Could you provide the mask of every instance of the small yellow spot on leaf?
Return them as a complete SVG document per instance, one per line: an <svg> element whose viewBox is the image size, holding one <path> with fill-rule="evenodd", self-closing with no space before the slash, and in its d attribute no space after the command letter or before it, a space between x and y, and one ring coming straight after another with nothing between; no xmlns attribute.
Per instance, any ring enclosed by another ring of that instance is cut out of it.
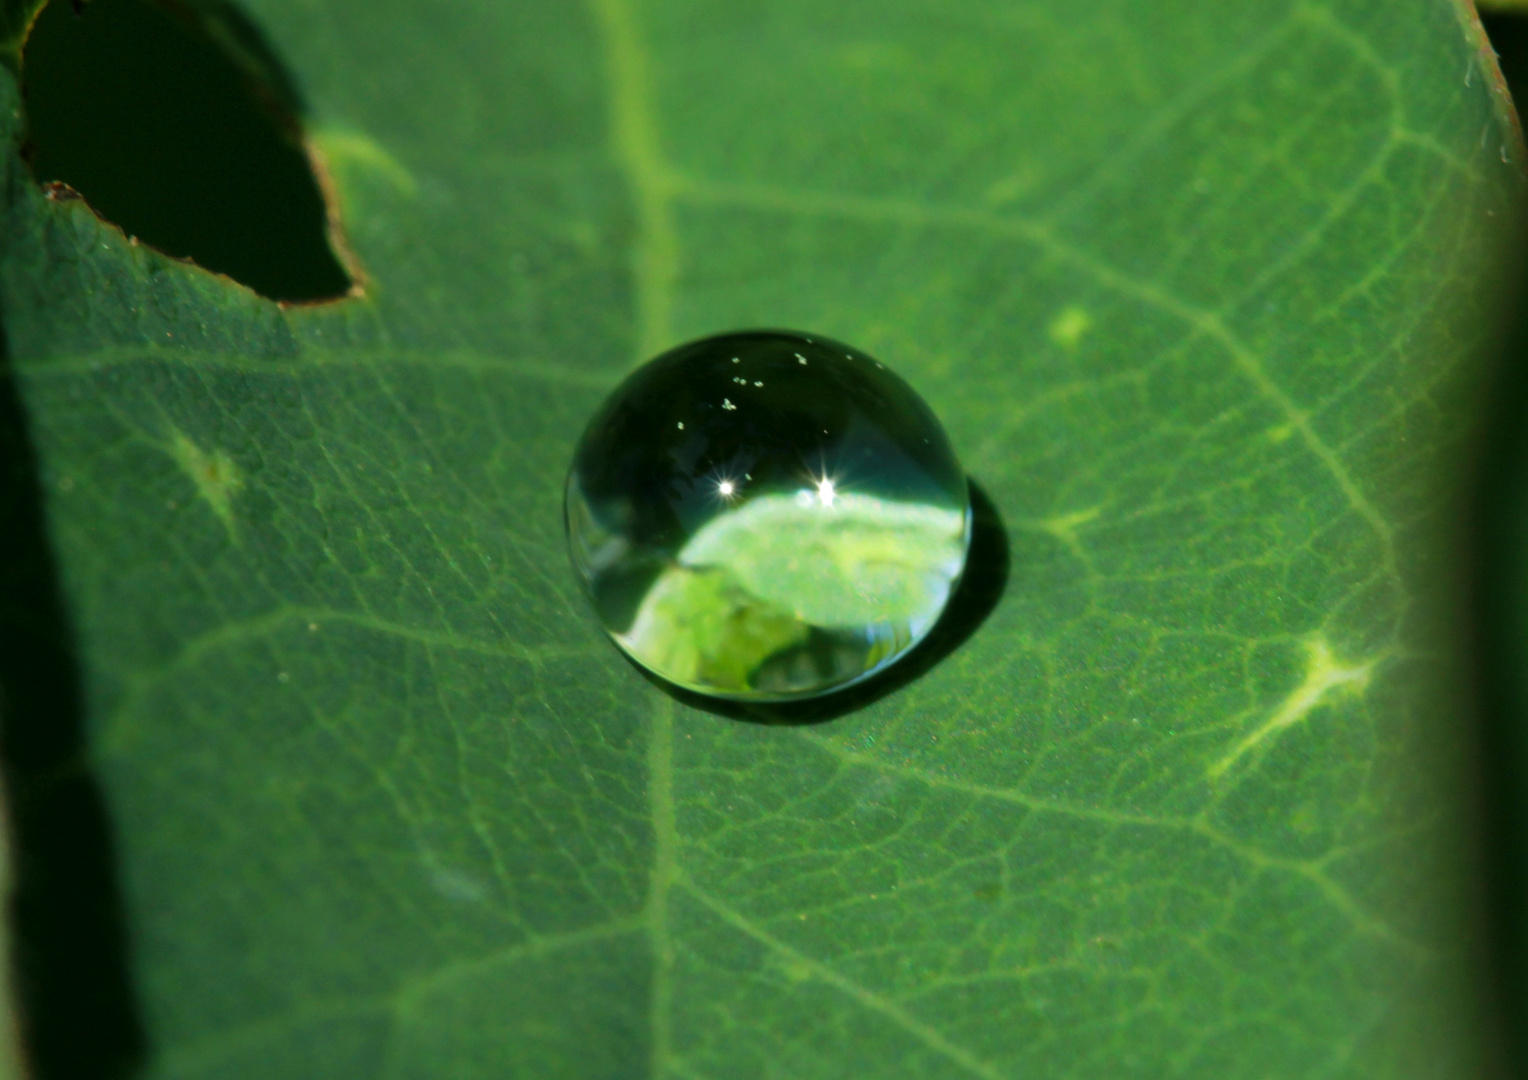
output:
<svg viewBox="0 0 1528 1080"><path fill-rule="evenodd" d="M241 473L230 457L220 449L205 451L177 430L168 449L172 457L193 482L200 497L204 499L228 532L231 539L237 541L236 521L233 510L233 499L244 483Z"/></svg>
<svg viewBox="0 0 1528 1080"><path fill-rule="evenodd" d="M1091 317L1085 309L1076 305L1065 307L1053 320L1048 329L1048 333L1053 342L1062 347L1069 350L1075 349L1092 324Z"/></svg>
<svg viewBox="0 0 1528 1080"><path fill-rule="evenodd" d="M792 958L781 961L781 966L785 975L791 982L800 983L809 981L815 976L812 968L805 962L798 959Z"/></svg>
<svg viewBox="0 0 1528 1080"><path fill-rule="evenodd" d="M1055 537L1070 548L1075 549L1080 545L1075 531L1081 526L1095 520L1102 513L1103 506L1096 506L1066 514L1056 515L1039 522L1040 528Z"/></svg>
<svg viewBox="0 0 1528 1080"><path fill-rule="evenodd" d="M1219 778L1241 758L1286 728L1306 718L1333 693L1360 691L1364 689L1375 666L1384 657L1376 657L1362 664L1350 666L1344 664L1335 657L1324 637L1318 634L1306 642L1307 666L1304 680L1272 712L1259 726L1245 736L1223 757L1209 769L1211 778Z"/></svg>

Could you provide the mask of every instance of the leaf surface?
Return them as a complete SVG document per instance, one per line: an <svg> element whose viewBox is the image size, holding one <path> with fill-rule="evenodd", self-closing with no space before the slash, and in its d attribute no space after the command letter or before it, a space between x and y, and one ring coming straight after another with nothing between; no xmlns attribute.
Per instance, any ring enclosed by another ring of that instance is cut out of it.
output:
<svg viewBox="0 0 1528 1080"><path fill-rule="evenodd" d="M45 200L18 160L16 80L0 73L8 140L0 282L11 359L29 415L85 677L90 753L113 818L153 1077L1072 1078L1465 1076L1480 1057L1460 782L1465 724L1449 647L1451 530L1493 322L1493 249L1520 191L1519 144L1473 20L1455 3L1023 3L593 0L591 5L257 0L248 6L299 84L366 294L327 306L282 309L229 282L129 243L80 203ZM868 349L925 394L1007 524L1013 565L1004 600L965 645L901 691L823 726L748 726L676 703L622 663L583 608L562 548L560 485L582 423L629 366L684 338L758 324L813 329Z"/></svg>

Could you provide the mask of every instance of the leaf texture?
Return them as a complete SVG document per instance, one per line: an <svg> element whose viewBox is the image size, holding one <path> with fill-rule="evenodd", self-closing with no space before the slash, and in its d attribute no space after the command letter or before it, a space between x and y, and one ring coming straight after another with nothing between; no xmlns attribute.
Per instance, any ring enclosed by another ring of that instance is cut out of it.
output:
<svg viewBox="0 0 1528 1080"><path fill-rule="evenodd" d="M589 5L258 0L248 7L300 84L365 295L284 310L231 283L132 244L79 203L47 201L17 158L19 91L5 71L3 312L13 369L30 418L86 682L90 760L113 814L150 1058L146 1077L651 1077L655 1080L1467 1076L1483 1052L1471 967L1463 737L1447 587L1460 480L1494 321L1494 245L1521 191L1521 149L1477 28L1458 5L1110 0L1064 3L593 0ZM817 330L868 349L925 394L1007 524L1013 565L1004 600L965 646L896 694L822 726L763 728L687 708L621 662L584 610L562 549L560 484L581 425L624 370L681 339L757 324Z"/></svg>

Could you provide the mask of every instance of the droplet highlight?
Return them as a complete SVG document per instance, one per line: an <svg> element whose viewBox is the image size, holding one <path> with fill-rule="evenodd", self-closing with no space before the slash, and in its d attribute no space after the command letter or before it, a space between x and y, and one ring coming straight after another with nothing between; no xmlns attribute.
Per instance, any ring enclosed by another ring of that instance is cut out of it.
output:
<svg viewBox="0 0 1528 1080"><path fill-rule="evenodd" d="M755 331L704 339L669 351L638 370L614 391L592 419L578 446L566 486L565 515L572 564L606 632L635 662L674 685L733 700L782 701L817 696L857 683L892 665L924 638L942 613L965 567L972 528L967 482L938 419L905 381L867 356L838 342L781 331ZM732 365L744 365L751 378L739 388Z"/></svg>

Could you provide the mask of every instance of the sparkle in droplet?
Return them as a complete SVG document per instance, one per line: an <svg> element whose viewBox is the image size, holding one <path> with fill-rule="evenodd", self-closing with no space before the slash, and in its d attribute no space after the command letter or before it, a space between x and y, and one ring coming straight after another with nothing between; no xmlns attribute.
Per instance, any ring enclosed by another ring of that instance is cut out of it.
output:
<svg viewBox="0 0 1528 1080"><path fill-rule="evenodd" d="M905 382L870 358L839 344L782 332L748 332L691 343L666 353L633 374L612 394L583 435L567 482L566 523L573 564L606 632L637 663L669 682L699 693L740 700L784 700L816 696L859 682L897 661L930 632L963 570L971 532L967 484L936 418ZM772 394L747 411L719 395L744 357Z"/></svg>

